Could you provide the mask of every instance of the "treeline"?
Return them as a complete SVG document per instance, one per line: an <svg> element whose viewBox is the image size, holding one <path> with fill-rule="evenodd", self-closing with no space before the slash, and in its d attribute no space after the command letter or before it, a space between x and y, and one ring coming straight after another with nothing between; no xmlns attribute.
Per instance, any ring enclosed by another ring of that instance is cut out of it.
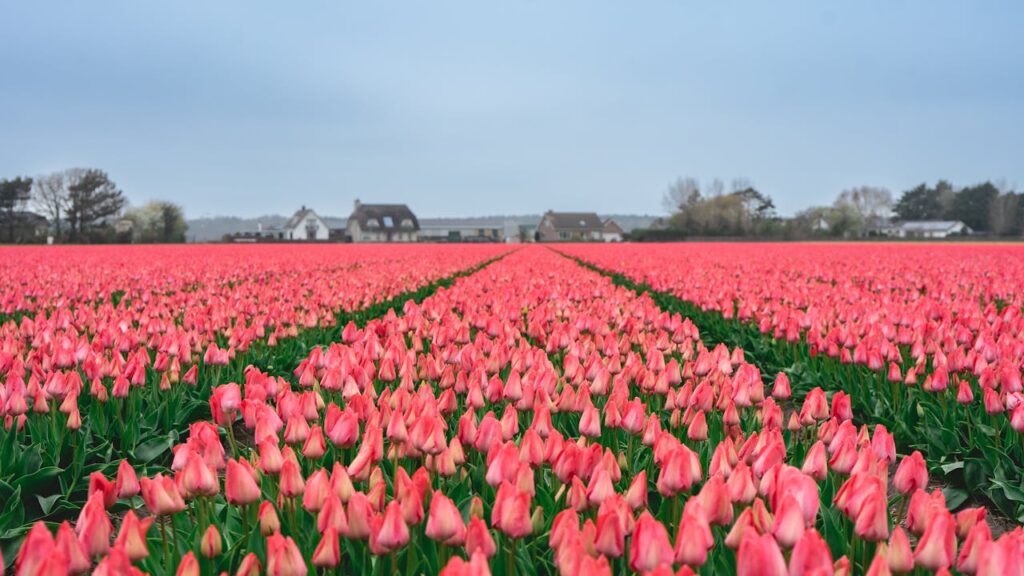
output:
<svg viewBox="0 0 1024 576"><path fill-rule="evenodd" d="M933 188L924 183L904 193L892 209L902 220L961 220L976 232L996 236L1020 236L1024 230L1024 193L1012 191L1006 185L998 186L989 181L957 190L949 181L939 180Z"/></svg>
<svg viewBox="0 0 1024 576"><path fill-rule="evenodd" d="M185 242L186 225L182 208L174 203L162 201L152 201L141 207L130 207L124 193L104 170L91 168L73 168L35 177L20 177L0 180L0 243L125 243L129 242L162 243Z"/></svg>
<svg viewBox="0 0 1024 576"><path fill-rule="evenodd" d="M670 185L663 202L671 214L664 228L680 234L695 236L768 236L777 234L783 221L776 215L774 203L770 197L757 190L750 182L743 178L734 179L727 190L724 181L715 179L703 187L696 178L688 177L679 179Z"/></svg>
<svg viewBox="0 0 1024 576"><path fill-rule="evenodd" d="M728 187L718 178L703 187L695 177L679 178L670 185L664 196L664 204L670 216L650 230L637 230L630 234L630 239L658 241L698 237L749 237L791 239L814 238L850 238L901 235L896 232L901 221L961 221L969 227L972 234L999 237L1021 236L1024 232L1024 193L1010 190L1008 186L989 182L958 188L942 179L933 187L923 184L904 192L894 201L892 193L884 187L860 186L842 191L830 205L809 207L790 218L779 217L770 196L758 190L747 179L734 179Z"/></svg>

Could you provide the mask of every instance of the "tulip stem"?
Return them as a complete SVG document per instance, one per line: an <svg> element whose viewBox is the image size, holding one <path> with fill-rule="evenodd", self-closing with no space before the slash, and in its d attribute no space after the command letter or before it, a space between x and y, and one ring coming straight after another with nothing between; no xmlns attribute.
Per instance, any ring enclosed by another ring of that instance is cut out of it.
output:
<svg viewBox="0 0 1024 576"><path fill-rule="evenodd" d="M248 546L248 542L250 538L250 533L249 510L250 504L245 505L241 506L240 511L242 519L243 531L243 538L246 546Z"/></svg>
<svg viewBox="0 0 1024 576"><path fill-rule="evenodd" d="M626 457L627 465L632 466L633 464L634 435L631 432L627 431L627 453Z"/></svg>
<svg viewBox="0 0 1024 576"><path fill-rule="evenodd" d="M406 575L413 575L413 569L414 554L416 539L416 530L414 526L410 531L410 538L407 545L406 562Z"/></svg>
<svg viewBox="0 0 1024 576"><path fill-rule="evenodd" d="M516 542L516 538L510 538L508 550L507 563L506 576L514 576L516 573L515 558Z"/></svg>
<svg viewBox="0 0 1024 576"><path fill-rule="evenodd" d="M178 535L174 525L172 516L168 516L168 520L170 523L170 528L172 536L172 540L174 549L175 556L179 553L180 549L178 539Z"/></svg>
<svg viewBox="0 0 1024 576"><path fill-rule="evenodd" d="M165 515L160 523L161 527L161 534L162 544L166 573L170 574L172 571L171 558L168 546L167 535L167 520L170 518Z"/></svg>
<svg viewBox="0 0 1024 576"><path fill-rule="evenodd" d="M905 494L901 496L900 503L899 507L898 512L894 520L898 524L903 522L905 512L908 500L907 496Z"/></svg>
<svg viewBox="0 0 1024 576"><path fill-rule="evenodd" d="M233 431L233 419L234 413L226 424L225 426L231 450L232 457L238 458L238 453L236 440Z"/></svg>

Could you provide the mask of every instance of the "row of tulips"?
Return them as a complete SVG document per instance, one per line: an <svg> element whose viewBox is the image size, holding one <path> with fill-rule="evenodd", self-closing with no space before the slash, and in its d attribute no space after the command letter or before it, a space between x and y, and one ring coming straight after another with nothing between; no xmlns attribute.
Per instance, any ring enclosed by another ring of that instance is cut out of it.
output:
<svg viewBox="0 0 1024 576"><path fill-rule="evenodd" d="M814 389L796 403L786 375L765 378L740 349L706 348L695 325L601 276L541 248L518 251L418 303L343 333L338 344L312 350L288 378L249 368L242 382L217 385L209 398L210 420L194 422L185 441L175 446L171 474L141 475L124 461L113 478L92 474L87 502L74 524L34 525L13 561L15 573L167 573L306 574L312 570L342 573L514 574L520 572L776 575L928 572L1024 575L1024 529L993 535L982 507L952 512L940 490L928 491L928 470L920 453L900 456L885 426L854 425L851 396Z"/></svg>
<svg viewBox="0 0 1024 576"><path fill-rule="evenodd" d="M0 290L4 313L0 315L0 464L0 545L7 550L23 537L35 518L73 518L87 501L85 480L92 472L113 473L120 459L130 459L141 471L160 470L170 462L169 451L194 420L208 417L207 403L212 386L226 379L240 380L247 364L278 372L292 370L296 357L307 354L311 347L335 340L346 325L383 313L381 307L409 298L421 298L449 277L501 254L501 247L475 246L438 249L415 247L400 251L351 246L272 247L215 247L147 247L114 252L112 248L5 249L0 274L9 280Z"/></svg>
<svg viewBox="0 0 1024 576"><path fill-rule="evenodd" d="M1024 406L1020 376L1022 349L1019 296L1010 289L1021 251L1011 246L938 247L913 245L896 247L858 244L818 246L714 246L697 256L686 246L616 247L602 252L583 246L569 247L565 253L618 276L618 283L640 290L650 289L660 306L690 315L713 340L743 347L757 357L759 366L787 372L799 397L815 386L849 392L859 413L870 421L888 425L902 448L923 450L933 471L956 488L956 501L979 494L1016 522L1024 521ZM667 266L669 259L685 259L690 265L684 269ZM991 275L991 265L1006 270L1008 275ZM735 283L726 279L736 273Z"/></svg>
<svg viewBox="0 0 1024 576"><path fill-rule="evenodd" d="M799 249L775 246L716 246L695 259L692 246L660 246L654 249L625 246L605 250L577 247L568 251L605 270L624 274L661 292L669 292L704 309L718 309L725 317L754 322L762 332L787 341L806 341L812 353L826 355L885 373L890 380L939 392L952 386L959 397L974 393L958 389L963 381L959 376L975 378L985 392L979 397L989 409L999 404L1006 411L1007 396L1021 392L1024 349L1024 304L1018 288L1024 275L1024 251L1012 246L998 245L959 247L916 245L912 246L855 245L803 246ZM685 269L668 265L671 261L687 261Z"/></svg>

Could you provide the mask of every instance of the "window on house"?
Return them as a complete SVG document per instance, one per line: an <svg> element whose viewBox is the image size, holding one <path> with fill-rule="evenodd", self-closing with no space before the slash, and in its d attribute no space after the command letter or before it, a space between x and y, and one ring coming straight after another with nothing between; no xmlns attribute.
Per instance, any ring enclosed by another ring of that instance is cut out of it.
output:
<svg viewBox="0 0 1024 576"><path fill-rule="evenodd" d="M563 232L559 232L559 238L563 240L568 240L570 237L568 232L562 231Z"/></svg>
<svg viewBox="0 0 1024 576"><path fill-rule="evenodd" d="M371 228L377 228L381 225L380 224L377 219L369 219L367 222L367 226Z"/></svg>
<svg viewBox="0 0 1024 576"><path fill-rule="evenodd" d="M401 226L406 228L410 228L414 226L411 219L406 218L401 221Z"/></svg>
<svg viewBox="0 0 1024 576"><path fill-rule="evenodd" d="M394 219L390 216L386 216L382 217L383 226L387 228L391 228L394 227L393 220Z"/></svg>

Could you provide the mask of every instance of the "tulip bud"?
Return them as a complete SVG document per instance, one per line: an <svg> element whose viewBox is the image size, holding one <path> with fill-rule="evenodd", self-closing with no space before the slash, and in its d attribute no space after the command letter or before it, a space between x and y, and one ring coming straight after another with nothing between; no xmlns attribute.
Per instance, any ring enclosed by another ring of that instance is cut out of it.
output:
<svg viewBox="0 0 1024 576"><path fill-rule="evenodd" d="M955 523L951 514L945 509L936 511L919 541L914 556L916 564L934 571L952 566L955 559L956 545Z"/></svg>
<svg viewBox="0 0 1024 576"><path fill-rule="evenodd" d="M915 450L909 457L906 457L901 461L893 478L893 484L897 491L904 495L926 487L928 480L927 466L920 452Z"/></svg>
<svg viewBox="0 0 1024 576"><path fill-rule="evenodd" d="M262 567L258 558L255 553L249 552L243 559L235 575L236 576L260 576L262 573Z"/></svg>
<svg viewBox="0 0 1024 576"><path fill-rule="evenodd" d="M193 552L189 551L181 560L177 569L176 576L200 576L200 566Z"/></svg>
<svg viewBox="0 0 1024 576"><path fill-rule="evenodd" d="M258 519L261 526L261 535L268 536L280 530L280 522L276 510L271 502L267 501L263 501L260 505L258 512Z"/></svg>
<svg viewBox="0 0 1024 576"><path fill-rule="evenodd" d="M146 541L146 535L155 518L152 516L139 520L134 511L130 510L125 516L115 542L115 546L124 549L131 561L138 561L147 557L149 553Z"/></svg>
<svg viewBox="0 0 1024 576"><path fill-rule="evenodd" d="M793 549L790 561L790 573L795 574L809 574L820 573L827 574L832 570L833 562L831 552L827 544L818 532L812 528L804 531L803 535Z"/></svg>
<svg viewBox="0 0 1024 576"><path fill-rule="evenodd" d="M783 497L773 521L772 532L777 542L784 548L788 549L793 547L803 536L805 525L802 510L798 501L793 495L787 493Z"/></svg>
<svg viewBox="0 0 1024 576"><path fill-rule="evenodd" d="M484 506L482 501L479 496L474 496L471 501L470 507L469 514L471 518L483 518L484 514Z"/></svg>
<svg viewBox="0 0 1024 576"><path fill-rule="evenodd" d="M914 561L912 552L907 535L901 526L896 526L892 531L887 548L887 559L889 567L892 572L902 573L909 572L914 569Z"/></svg>
<svg viewBox="0 0 1024 576"><path fill-rule="evenodd" d="M340 563L341 555L338 531L333 527L328 527L323 533L319 543L313 555L312 560L313 565L321 568L334 567Z"/></svg>
<svg viewBox="0 0 1024 576"><path fill-rule="evenodd" d="M534 533L539 533L542 529L544 525L544 516L542 508L538 506L534 510L533 514L531 516L531 523L532 529Z"/></svg>
<svg viewBox="0 0 1024 576"><path fill-rule="evenodd" d="M736 570L737 576L786 576L788 573L783 555L774 538L769 534L758 535L755 530L746 530L744 534L736 557L737 561Z"/></svg>
<svg viewBox="0 0 1024 576"><path fill-rule="evenodd" d="M129 499L139 494L141 488L136 473L127 460L121 460L116 477L115 486L117 498L124 499Z"/></svg>
<svg viewBox="0 0 1024 576"><path fill-rule="evenodd" d="M206 558L213 558L220 555L223 546L221 534L214 524L210 524L203 536L200 542L200 551Z"/></svg>

